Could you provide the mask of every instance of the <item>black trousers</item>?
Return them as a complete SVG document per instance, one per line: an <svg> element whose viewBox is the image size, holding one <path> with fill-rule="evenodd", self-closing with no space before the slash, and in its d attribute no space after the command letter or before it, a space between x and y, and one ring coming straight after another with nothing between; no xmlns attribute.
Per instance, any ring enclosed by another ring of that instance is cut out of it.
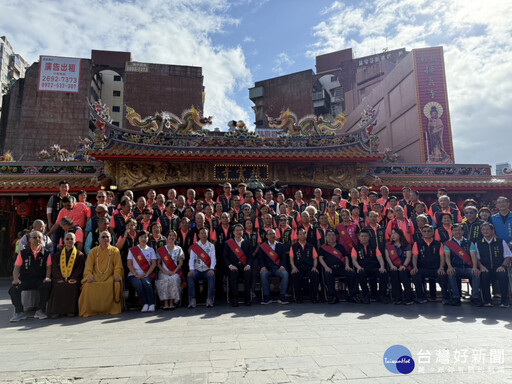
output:
<svg viewBox="0 0 512 384"><path fill-rule="evenodd" d="M243 276L244 288L244 292L245 300L250 300L250 292L252 284L253 267L249 270L245 271L243 266L239 266L236 270L232 270L228 268L227 272L229 277L229 281L231 293L233 300L236 301L238 300L238 282L239 276Z"/></svg>
<svg viewBox="0 0 512 384"><path fill-rule="evenodd" d="M38 309L39 309L45 312L51 289L51 283L46 281L46 283L42 280L30 281L26 280L21 282L21 284L16 285L12 285L9 290L9 294L16 313L20 313L23 312L23 307L22 303L21 296L22 291L27 290L35 290L39 291L40 297Z"/></svg>
<svg viewBox="0 0 512 384"><path fill-rule="evenodd" d="M127 256L124 257L122 257L122 261L124 272L124 280L123 280L125 283L123 288L128 290L128 296L127 301L125 304L126 306L129 302L130 304L136 301L136 296L135 298L136 291L134 287L130 284L125 284L128 280L128 275L130 271L127 265ZM186 277L186 273L184 276Z"/></svg>
<svg viewBox="0 0 512 384"><path fill-rule="evenodd" d="M480 284L484 303L492 303L492 300L490 292L490 286L493 281L497 280L499 285L501 297L501 303L506 305L509 304L509 290L508 286L509 282L508 275L508 268L503 272L496 272L496 268L492 269L488 267L488 272L481 273L480 280Z"/></svg>
<svg viewBox="0 0 512 384"><path fill-rule="evenodd" d="M224 265L223 258L221 257L217 259L217 263L215 269L216 276L215 285L215 299L218 301L225 299L224 282L224 277L228 275L227 274L226 270L227 266Z"/></svg>
<svg viewBox="0 0 512 384"><path fill-rule="evenodd" d="M357 273L357 280L361 288L362 292L365 297L371 295L368 286L368 280L372 278L376 278L379 282L379 286L378 295L380 296L384 296L387 290L388 274L387 272L383 273L379 273L379 268L370 268L366 267L361 272Z"/></svg>
<svg viewBox="0 0 512 384"><path fill-rule="evenodd" d="M324 272L324 276L328 291L331 296L337 296L337 292L335 290L335 278L345 278L347 282L349 298L357 294L357 283L356 274L352 271L346 271L343 266L336 267L338 268L331 267L333 273Z"/></svg>
<svg viewBox="0 0 512 384"><path fill-rule="evenodd" d="M425 299L425 292L423 283L425 278L435 279L441 287L442 291L442 296L443 300L449 300L449 296L447 288L447 275L438 275L437 269L418 268L418 273L412 277L412 279L415 285L417 297L419 299Z"/></svg>
<svg viewBox="0 0 512 384"><path fill-rule="evenodd" d="M299 272L297 273L292 273L291 276L292 283L295 291L296 299L301 299L303 291L307 285L308 279L310 283L310 291L309 293L312 298L316 299L318 291L319 281L319 272L313 272L310 267L297 267Z"/></svg>
<svg viewBox="0 0 512 384"><path fill-rule="evenodd" d="M413 298L413 294L411 284L411 278L409 270L407 269L401 271L389 271L392 288L392 296L394 301L398 301L402 299L402 294L405 301L411 301ZM403 284L403 289L401 288Z"/></svg>

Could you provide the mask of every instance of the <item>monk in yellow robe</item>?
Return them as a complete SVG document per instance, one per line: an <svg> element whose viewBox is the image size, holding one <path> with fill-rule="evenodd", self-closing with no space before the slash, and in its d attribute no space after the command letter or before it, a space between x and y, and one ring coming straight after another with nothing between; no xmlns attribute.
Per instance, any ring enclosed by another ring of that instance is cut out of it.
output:
<svg viewBox="0 0 512 384"><path fill-rule="evenodd" d="M82 317L105 314L117 314L121 313L123 305L123 283L122 279L124 274L121 257L118 248L110 245L111 235L107 230L100 233L99 242L100 245L92 249L88 256L82 281L82 292L79 299L79 315Z"/></svg>
<svg viewBox="0 0 512 384"><path fill-rule="evenodd" d="M52 270L51 275L53 283L50 299L48 303L48 312L52 317L60 315L76 316L78 312L78 301L80 293L80 282L82 278L85 265L85 255L75 247L76 239L76 234L69 232L64 235L64 249L60 252L56 252L52 258Z"/></svg>

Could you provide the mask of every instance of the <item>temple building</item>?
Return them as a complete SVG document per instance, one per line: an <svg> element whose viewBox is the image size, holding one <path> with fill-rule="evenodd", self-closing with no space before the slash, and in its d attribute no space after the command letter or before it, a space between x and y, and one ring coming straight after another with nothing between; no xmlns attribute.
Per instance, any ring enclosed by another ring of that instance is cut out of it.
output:
<svg viewBox="0 0 512 384"><path fill-rule="evenodd" d="M141 195L151 188L162 194L172 187L183 193L189 188L195 188L200 196L206 187L213 188L216 195L221 194L224 181L236 184L253 180L280 188L287 186L286 195L303 188L305 198L311 197L315 187L322 188L326 197L336 188L348 189L363 185L378 189L383 184L396 193L405 185L422 192L426 202L433 200L437 189L444 186L458 203L472 196L486 203L512 190L512 178L508 176L492 176L490 165L455 165L445 81L442 47L408 51L402 49L362 58L353 58L351 49L317 57L316 74L309 70L256 83L250 90L250 98L255 103L256 131L250 131L242 121L235 122L228 133L209 130L213 118L202 115L204 92L202 69L197 67L155 64L134 61L129 52L92 51L91 58L68 58L43 56L27 70L25 79L18 80L3 99L3 112L0 130L0 150L4 155L0 164L0 243L11 244L19 230L26 228L36 218L45 218L47 199L58 191L60 180L69 181L72 195L81 190L93 192L103 188L118 193L130 189ZM7 266L12 246L0 249L0 265Z"/></svg>

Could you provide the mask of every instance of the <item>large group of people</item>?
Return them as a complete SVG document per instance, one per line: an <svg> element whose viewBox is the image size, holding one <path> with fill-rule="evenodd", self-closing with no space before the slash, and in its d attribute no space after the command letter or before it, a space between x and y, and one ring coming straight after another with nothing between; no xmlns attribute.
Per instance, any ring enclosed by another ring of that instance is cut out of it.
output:
<svg viewBox="0 0 512 384"><path fill-rule="evenodd" d="M26 319L21 294L38 291L35 318L78 315L84 317L101 314L119 314L126 308L138 307L143 312L153 312L158 308L173 309L183 304L194 309L200 299L196 298L198 282L203 281L206 308L225 298L236 308L241 297L247 307L253 304L258 281L261 288L261 304L303 302L304 297L314 303L325 297L330 304L337 304L343 296L350 303L368 304L372 301L410 305L435 300L440 289L442 304L461 306L461 278L471 282L471 305L491 307L494 299L499 299L499 307L509 307L509 269L512 258L512 216L509 199L503 196L496 200L497 214L469 198L460 207L452 202L445 189L439 189L436 202L428 206L422 201L420 192L404 187L401 196L393 196L385 185L378 192L365 187L351 189L346 200L338 187L326 199L319 187L307 201L299 189L292 198L269 190L248 190L246 184L240 183L233 192L231 183L224 183L222 194L215 198L213 189L206 189L201 199L193 188L179 196L173 187L164 195L152 190L136 198L130 189L115 203L112 191L97 191L95 205L87 203L87 194L82 190L76 200L69 192L69 184L63 180L59 192L50 198L47 209L47 225L41 220L34 221L30 232L19 240L10 294L15 310L12 322ZM277 296L270 291L272 283L278 292ZM243 283L243 295L240 291L239 283Z"/></svg>

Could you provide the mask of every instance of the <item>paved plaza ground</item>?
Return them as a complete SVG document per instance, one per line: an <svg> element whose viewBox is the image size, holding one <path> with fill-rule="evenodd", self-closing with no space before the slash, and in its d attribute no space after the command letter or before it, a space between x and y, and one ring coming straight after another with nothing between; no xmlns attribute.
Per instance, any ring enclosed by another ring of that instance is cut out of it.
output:
<svg viewBox="0 0 512 384"><path fill-rule="evenodd" d="M115 316L103 316L86 319L76 318L62 318L51 320L28 319L19 323L8 323L13 311L7 291L10 283L5 279L0 282L0 383L309 383L431 383L458 382L512 383L512 309L462 307L449 307L436 303L408 306L374 303L369 305L341 303L337 305L303 303L285 306L277 304L233 308L224 302L211 309L199 306L194 310L183 308L146 314L134 311ZM416 365L410 375L392 374L383 365L384 352L395 343L409 348Z"/></svg>

